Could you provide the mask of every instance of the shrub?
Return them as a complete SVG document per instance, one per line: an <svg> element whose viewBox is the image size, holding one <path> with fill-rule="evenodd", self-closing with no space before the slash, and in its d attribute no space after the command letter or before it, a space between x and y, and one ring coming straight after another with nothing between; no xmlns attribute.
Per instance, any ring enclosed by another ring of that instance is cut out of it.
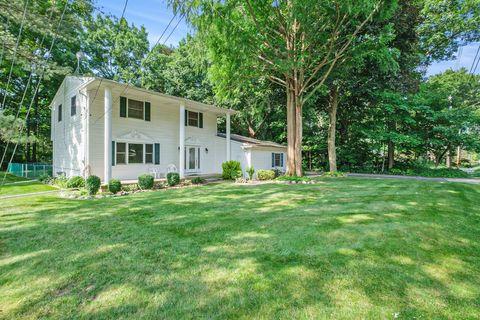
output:
<svg viewBox="0 0 480 320"><path fill-rule="evenodd" d="M83 177L79 176L73 176L67 181L66 186L68 188L81 188L85 186L85 181Z"/></svg>
<svg viewBox="0 0 480 320"><path fill-rule="evenodd" d="M277 168L276 168L272 171L274 171L275 177L276 178L280 176L284 175L284 172L281 170Z"/></svg>
<svg viewBox="0 0 480 320"><path fill-rule="evenodd" d="M51 183L53 179L50 175L46 174L42 174L38 176L37 180L42 183L47 184Z"/></svg>
<svg viewBox="0 0 480 320"><path fill-rule="evenodd" d="M402 175L403 173L404 172L400 169L396 168L393 168L389 170L389 173L393 175Z"/></svg>
<svg viewBox="0 0 480 320"><path fill-rule="evenodd" d="M206 180L204 178L200 177L195 177L190 181L194 184L202 184L206 182Z"/></svg>
<svg viewBox="0 0 480 320"><path fill-rule="evenodd" d="M242 176L242 172L240 162L238 161L230 160L232 161L227 161L222 163L222 178L226 180L233 180L237 178Z"/></svg>
<svg viewBox="0 0 480 320"><path fill-rule="evenodd" d="M179 173L175 172L171 172L167 174L167 182L169 186L174 186L179 184L180 182L180 177Z"/></svg>
<svg viewBox="0 0 480 320"><path fill-rule="evenodd" d="M101 183L100 177L93 175L87 178L85 182L85 187L89 195L95 195L98 191L100 187Z"/></svg>
<svg viewBox="0 0 480 320"><path fill-rule="evenodd" d="M67 184L68 180L65 176L59 176L53 179L52 179L50 183L53 185L57 186L61 188L67 188Z"/></svg>
<svg viewBox="0 0 480 320"><path fill-rule="evenodd" d="M248 175L250 180L253 180L253 175L254 177L255 170L253 166L249 166L251 167L248 167L246 171Z"/></svg>
<svg viewBox="0 0 480 320"><path fill-rule="evenodd" d="M117 179L111 179L108 184L108 189L111 193L115 194L122 190L122 186L121 181Z"/></svg>
<svg viewBox="0 0 480 320"><path fill-rule="evenodd" d="M138 177L138 185L140 189L152 189L154 184L154 178L152 175L148 174L143 174Z"/></svg>
<svg viewBox="0 0 480 320"><path fill-rule="evenodd" d="M272 170L258 170L257 173L257 179L260 180L273 180L275 177L275 172Z"/></svg>

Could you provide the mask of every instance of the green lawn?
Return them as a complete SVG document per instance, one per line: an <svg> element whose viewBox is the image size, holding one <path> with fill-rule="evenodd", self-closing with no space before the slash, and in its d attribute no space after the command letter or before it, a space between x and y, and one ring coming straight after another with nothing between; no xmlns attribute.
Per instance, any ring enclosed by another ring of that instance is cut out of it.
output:
<svg viewBox="0 0 480 320"><path fill-rule="evenodd" d="M278 185L240 186L224 184L137 194L125 197L80 201L61 199L52 195L0 201L0 317L7 319L19 318L92 319L129 319L236 318L293 319L329 318L336 319L438 319L480 318L480 186L466 184L417 181L342 178L320 180L317 185Z"/></svg>
<svg viewBox="0 0 480 320"><path fill-rule="evenodd" d="M34 181L30 182L15 184L8 184L1 186L0 184L0 197L5 196L30 193L48 191L57 190L57 189L49 185Z"/></svg>
<svg viewBox="0 0 480 320"><path fill-rule="evenodd" d="M9 183L23 181L28 181L29 179L21 177L9 173L3 172L5 171L0 171L0 183L4 182L5 183Z"/></svg>

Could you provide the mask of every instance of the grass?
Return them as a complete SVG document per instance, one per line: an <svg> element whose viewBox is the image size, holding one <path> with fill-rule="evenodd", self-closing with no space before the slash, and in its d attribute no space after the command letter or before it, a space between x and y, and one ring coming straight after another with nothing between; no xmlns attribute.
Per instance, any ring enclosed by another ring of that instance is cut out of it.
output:
<svg viewBox="0 0 480 320"><path fill-rule="evenodd" d="M39 182L31 181L33 182L27 182L19 184L12 184L0 186L0 197L20 194L24 194L38 192L57 190L57 189L49 185L44 184Z"/></svg>
<svg viewBox="0 0 480 320"><path fill-rule="evenodd" d="M77 201L48 196L40 196L0 201L0 317L7 319L19 318L82 319L180 319L184 318L251 319L299 319L322 318L345 319L427 319L436 318L455 319L480 317L480 186L466 184L348 178L335 179L327 178L314 185L286 185L280 184L249 186L223 184L137 194L125 197Z"/></svg>
<svg viewBox="0 0 480 320"><path fill-rule="evenodd" d="M11 183L31 180L26 178L17 176L9 173L3 172L5 171L0 171L0 183L4 182L5 183Z"/></svg>

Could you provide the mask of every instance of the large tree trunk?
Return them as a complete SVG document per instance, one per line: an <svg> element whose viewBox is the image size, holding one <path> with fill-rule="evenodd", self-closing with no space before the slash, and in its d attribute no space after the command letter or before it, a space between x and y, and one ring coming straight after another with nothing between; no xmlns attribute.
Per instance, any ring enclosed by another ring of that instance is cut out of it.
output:
<svg viewBox="0 0 480 320"><path fill-rule="evenodd" d="M287 79L287 144L288 142L287 151L287 166L286 175L292 176L296 175L299 176L303 175L302 166L302 132L303 102L301 98L298 94L298 86L293 79Z"/></svg>
<svg viewBox="0 0 480 320"><path fill-rule="evenodd" d="M446 160L446 164L447 168L451 168L452 164L452 160L451 151L449 150L447 151Z"/></svg>
<svg viewBox="0 0 480 320"><path fill-rule="evenodd" d="M328 147L329 169L330 172L337 172L336 143L336 121L338 105L338 87L335 85L333 85L330 90L329 113L329 118L328 141Z"/></svg>
<svg viewBox="0 0 480 320"><path fill-rule="evenodd" d="M394 166L394 160L395 146L393 142L394 141L388 141L388 169L392 169Z"/></svg>
<svg viewBox="0 0 480 320"><path fill-rule="evenodd" d="M457 147L457 152L456 165L458 168L461 164L462 150L460 146Z"/></svg>

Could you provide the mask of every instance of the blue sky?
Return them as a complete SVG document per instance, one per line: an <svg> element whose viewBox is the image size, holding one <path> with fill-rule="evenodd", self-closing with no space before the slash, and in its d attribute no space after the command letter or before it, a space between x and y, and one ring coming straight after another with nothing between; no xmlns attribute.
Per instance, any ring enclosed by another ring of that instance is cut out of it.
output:
<svg viewBox="0 0 480 320"><path fill-rule="evenodd" d="M174 15L171 8L168 7L165 0L129 0L127 6L125 14L126 19L137 26L144 25L149 35L149 40L151 44L156 43L161 34L168 24L171 19ZM451 68L456 69L464 67L469 71L479 44L471 44L462 48L458 55L460 58L455 60L438 62L431 65L427 71L427 75L431 75L439 73ZM118 17L121 16L125 1L123 0L96 0L98 6L103 12L112 14ZM165 44L175 46L186 35L192 31L184 20L182 19ZM164 42L180 18L176 17L163 37L160 43ZM480 74L480 68L478 68L476 73Z"/></svg>

